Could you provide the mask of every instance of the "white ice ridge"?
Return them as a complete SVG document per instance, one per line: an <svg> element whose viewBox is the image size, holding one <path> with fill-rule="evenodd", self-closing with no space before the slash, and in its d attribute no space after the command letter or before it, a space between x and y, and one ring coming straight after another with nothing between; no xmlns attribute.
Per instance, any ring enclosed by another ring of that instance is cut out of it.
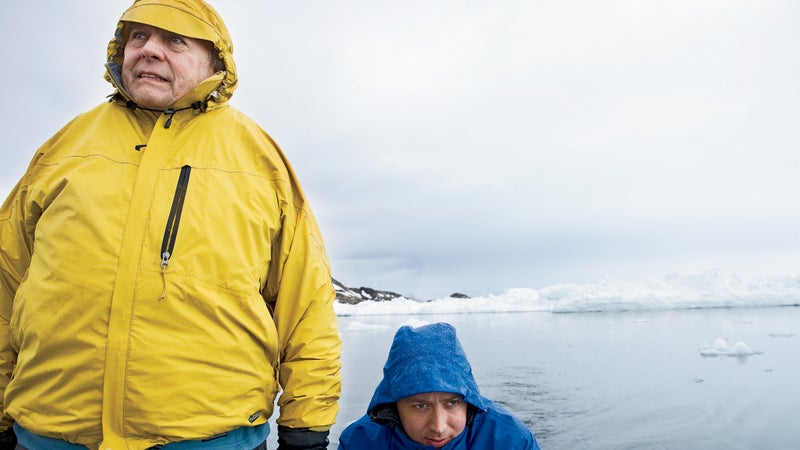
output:
<svg viewBox="0 0 800 450"><path fill-rule="evenodd" d="M748 345L743 342L737 342L734 346L729 346L727 340L718 337L711 346L706 341L701 349L697 349L701 356L734 356L738 357L762 354L763 352L751 349Z"/></svg>
<svg viewBox="0 0 800 450"><path fill-rule="evenodd" d="M452 313L544 312L558 313L669 310L713 308L770 307L800 306L800 276L765 278L746 280L737 275L717 270L711 270L695 274L672 273L661 279L638 281L634 282L608 278L596 283L586 284L569 283L552 285L537 290L529 288L511 288L498 295L491 294L464 299L451 297L426 301L421 301L402 297L387 301L364 301L358 304L333 303L336 313L341 316L372 315L418 315Z"/></svg>

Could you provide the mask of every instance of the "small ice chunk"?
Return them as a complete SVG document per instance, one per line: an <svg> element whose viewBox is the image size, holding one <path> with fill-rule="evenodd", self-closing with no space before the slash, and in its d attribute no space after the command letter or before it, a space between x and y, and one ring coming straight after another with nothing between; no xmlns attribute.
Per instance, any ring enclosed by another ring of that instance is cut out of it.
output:
<svg viewBox="0 0 800 450"><path fill-rule="evenodd" d="M739 357L748 356L764 353L753 349L743 342L736 342L733 346L729 346L727 340L718 337L710 346L707 341L698 351L701 356L735 356Z"/></svg>

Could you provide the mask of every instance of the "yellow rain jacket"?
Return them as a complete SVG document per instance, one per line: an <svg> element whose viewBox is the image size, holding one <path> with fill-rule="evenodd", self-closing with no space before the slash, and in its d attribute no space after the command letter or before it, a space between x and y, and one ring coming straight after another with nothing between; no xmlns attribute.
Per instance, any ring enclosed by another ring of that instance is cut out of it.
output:
<svg viewBox="0 0 800 450"><path fill-rule="evenodd" d="M330 269L320 234L300 186L282 151L257 124L227 103L237 83L230 36L216 13L201 2L186 0L140 0L124 13L108 49L107 77L117 89L110 101L76 117L41 147L0 211L0 386L5 414L0 430L15 421L33 433L95 448L142 449L175 441L201 439L244 426L262 425L271 416L279 390L280 426L326 430L334 423L340 391L340 349ZM202 83L170 109L160 114L134 107L119 80L126 21L144 23L213 42L226 68Z"/></svg>

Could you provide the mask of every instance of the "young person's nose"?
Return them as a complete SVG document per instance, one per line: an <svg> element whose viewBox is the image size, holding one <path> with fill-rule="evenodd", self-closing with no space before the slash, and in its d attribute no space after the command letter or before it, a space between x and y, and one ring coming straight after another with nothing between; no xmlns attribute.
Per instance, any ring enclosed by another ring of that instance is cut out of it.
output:
<svg viewBox="0 0 800 450"><path fill-rule="evenodd" d="M431 415L431 419L429 425L430 429L438 433L443 433L447 428L448 414L440 407L434 407Z"/></svg>

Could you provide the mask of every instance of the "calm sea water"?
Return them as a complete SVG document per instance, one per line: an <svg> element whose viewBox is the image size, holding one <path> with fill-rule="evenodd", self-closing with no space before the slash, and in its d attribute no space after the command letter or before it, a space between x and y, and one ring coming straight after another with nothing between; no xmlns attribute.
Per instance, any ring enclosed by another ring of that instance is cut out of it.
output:
<svg viewBox="0 0 800 450"><path fill-rule="evenodd" d="M800 396L796 390L800 375L800 307L707 309L669 311L566 314L531 313L459 314L415 316L355 316L338 318L343 344L343 393L338 421L330 436L335 449L339 433L349 423L362 415L378 382L395 329L405 323L447 321L456 326L483 394L507 406L534 431L542 449L791 449L800 446ZM722 337L732 346L740 342L761 353L747 357L720 356L703 358L697 350ZM269 448L276 448L274 435L268 440Z"/></svg>

